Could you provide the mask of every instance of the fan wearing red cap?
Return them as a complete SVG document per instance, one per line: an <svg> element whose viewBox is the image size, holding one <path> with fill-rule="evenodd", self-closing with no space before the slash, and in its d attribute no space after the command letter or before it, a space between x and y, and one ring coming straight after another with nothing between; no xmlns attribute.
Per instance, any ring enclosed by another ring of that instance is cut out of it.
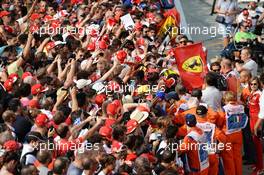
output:
<svg viewBox="0 0 264 175"><path fill-rule="evenodd" d="M123 50L119 50L116 54L116 56L118 60L122 65L127 57L127 53Z"/></svg>
<svg viewBox="0 0 264 175"><path fill-rule="evenodd" d="M8 26L10 26L11 19L10 15L11 13L7 11L1 11L0 14L0 18L2 19L3 23L3 25Z"/></svg>
<svg viewBox="0 0 264 175"><path fill-rule="evenodd" d="M120 100L115 100L113 101L109 104L107 106L107 110L106 108L107 114L108 115L110 115L108 116L116 119L117 119L118 115L121 113L122 105Z"/></svg>
<svg viewBox="0 0 264 175"><path fill-rule="evenodd" d="M97 95L96 96L94 102L95 100L95 102L98 106L102 106L103 102L106 101L107 97L105 94L99 94Z"/></svg>
<svg viewBox="0 0 264 175"><path fill-rule="evenodd" d="M39 113L35 119L35 124L32 128L32 131L36 131L40 133L41 133L42 137L43 136L47 134L47 130L48 126L47 125L49 121L49 119L46 114L41 113L40 115Z"/></svg>
<svg viewBox="0 0 264 175"><path fill-rule="evenodd" d="M14 73L13 73L9 75L8 78L4 83L4 88L5 88L7 92L11 92L16 84L17 81L19 77L18 78L18 74Z"/></svg>
<svg viewBox="0 0 264 175"><path fill-rule="evenodd" d="M32 86L31 89L31 94L33 95L33 99L39 99L43 96L41 95L44 91L45 93L48 89L48 87L44 88L46 87L44 87L40 84L36 84Z"/></svg>
<svg viewBox="0 0 264 175"><path fill-rule="evenodd" d="M112 140L112 128L107 126L104 126L100 128L99 133L102 136L103 140L103 147L107 154L111 154L112 153L111 149L111 145L110 147Z"/></svg>
<svg viewBox="0 0 264 175"><path fill-rule="evenodd" d="M135 131L135 130L139 125L137 121L137 120L132 119L130 120L126 123L126 126L127 130L126 134L130 134Z"/></svg>
<svg viewBox="0 0 264 175"><path fill-rule="evenodd" d="M14 140L10 140L6 142L5 142L3 146L6 151L16 151L21 149L22 148L22 144Z"/></svg>

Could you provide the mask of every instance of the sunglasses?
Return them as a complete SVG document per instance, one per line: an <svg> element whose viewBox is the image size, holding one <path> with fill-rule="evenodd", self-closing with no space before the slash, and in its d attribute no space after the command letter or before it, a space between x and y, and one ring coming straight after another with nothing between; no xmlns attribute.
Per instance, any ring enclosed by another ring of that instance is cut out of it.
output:
<svg viewBox="0 0 264 175"><path fill-rule="evenodd" d="M214 72L220 72L220 69L213 69L215 70L211 70Z"/></svg>
<svg viewBox="0 0 264 175"><path fill-rule="evenodd" d="M187 43L187 41L181 41L178 43Z"/></svg>
<svg viewBox="0 0 264 175"><path fill-rule="evenodd" d="M250 85L258 86L257 85L259 84L255 83L251 83Z"/></svg>

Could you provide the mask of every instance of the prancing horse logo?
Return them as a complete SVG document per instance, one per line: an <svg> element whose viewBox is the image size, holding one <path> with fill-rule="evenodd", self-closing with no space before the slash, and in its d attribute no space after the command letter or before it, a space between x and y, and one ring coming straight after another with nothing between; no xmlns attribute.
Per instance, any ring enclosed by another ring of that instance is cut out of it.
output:
<svg viewBox="0 0 264 175"><path fill-rule="evenodd" d="M203 70L203 65L202 60L200 56L194 56L190 58L185 61L182 65L182 67L185 71L195 73L201 73Z"/></svg>

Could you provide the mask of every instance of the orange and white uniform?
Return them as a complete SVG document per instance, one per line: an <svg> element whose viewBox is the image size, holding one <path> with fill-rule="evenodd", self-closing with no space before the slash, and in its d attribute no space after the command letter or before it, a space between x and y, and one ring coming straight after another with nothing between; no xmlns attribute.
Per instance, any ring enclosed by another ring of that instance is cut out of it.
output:
<svg viewBox="0 0 264 175"><path fill-rule="evenodd" d="M187 159L187 166L190 172L189 175L208 175L209 164L209 160L207 150L203 149L203 143L205 143L205 136L204 131L197 127L192 127L188 132L188 133L183 140L183 141L180 145L178 151L181 155L181 153L186 153Z"/></svg>
<svg viewBox="0 0 264 175"><path fill-rule="evenodd" d="M221 117L223 122L223 126L222 131L224 131L227 137L225 148L221 153L221 156L223 160L225 174L230 175L242 175L242 143L243 145L242 131L241 131L246 125L248 121L248 118L245 113L243 105L240 105L236 102L231 102L229 103L223 107L224 111L219 113Z"/></svg>
<svg viewBox="0 0 264 175"><path fill-rule="evenodd" d="M219 157L217 153L216 155L217 147L216 143L217 144L216 140L217 140L221 143L225 144L226 142L226 137L224 133L218 128L216 126L214 123L209 122L209 116L207 112L208 117L208 119L206 115L205 117L196 116L196 119L198 123L195 125L199 128L203 130L206 135L207 143L208 146L210 146L208 150L209 160L209 169L208 174L211 175L218 175L219 161Z"/></svg>
<svg viewBox="0 0 264 175"><path fill-rule="evenodd" d="M190 114L192 114L196 116L197 121L198 121L196 111L197 108L195 107L193 107L181 113L179 113L174 117L173 122L175 124L182 127L179 128L178 135L179 136L183 136L183 137L187 135L187 128L185 124L185 115ZM208 107L207 116L207 121L212 122L210 123L216 124L217 127L222 126L222 121L219 117L219 114L212 109L213 108Z"/></svg>

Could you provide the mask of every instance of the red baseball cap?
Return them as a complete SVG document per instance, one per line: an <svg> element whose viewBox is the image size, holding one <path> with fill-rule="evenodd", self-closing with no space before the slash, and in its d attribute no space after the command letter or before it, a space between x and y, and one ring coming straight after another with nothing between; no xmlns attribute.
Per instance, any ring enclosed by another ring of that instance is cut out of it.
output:
<svg viewBox="0 0 264 175"><path fill-rule="evenodd" d="M90 51L94 51L96 47L95 48L95 43L93 41L91 44L90 42L87 46L87 50Z"/></svg>
<svg viewBox="0 0 264 175"><path fill-rule="evenodd" d="M4 82L4 86L6 90L6 91L10 92L8 91L12 91L13 85L13 81L10 79L9 79Z"/></svg>
<svg viewBox="0 0 264 175"><path fill-rule="evenodd" d="M14 83L17 81L19 77L17 73L13 73L9 75L8 78L10 80Z"/></svg>
<svg viewBox="0 0 264 175"><path fill-rule="evenodd" d="M99 42L99 48L103 50L107 49L108 47L107 43L105 42L107 41L102 40L100 41Z"/></svg>
<svg viewBox="0 0 264 175"><path fill-rule="evenodd" d="M3 16L7 16L12 13L9 12L7 11L1 11L0 14L0 18L5 17Z"/></svg>
<svg viewBox="0 0 264 175"><path fill-rule="evenodd" d="M31 89L31 94L33 95L37 95L48 90L48 87L44 88L41 84L36 84L32 86Z"/></svg>
<svg viewBox="0 0 264 175"><path fill-rule="evenodd" d="M117 55L117 59L118 59L120 63L123 63L127 56L127 53L123 50L119 50L116 55Z"/></svg>
<svg viewBox="0 0 264 175"><path fill-rule="evenodd" d="M101 106L106 99L108 97L104 94L99 94L97 95L96 95L95 99L95 103L99 106Z"/></svg>
<svg viewBox="0 0 264 175"><path fill-rule="evenodd" d="M129 134L133 132L138 126L138 122L136 120L132 119L130 120L126 123L126 126L127 130L126 134Z"/></svg>
<svg viewBox="0 0 264 175"><path fill-rule="evenodd" d="M32 21L36 21L34 20L39 19L41 18L41 15L37 13L33 13L30 17L31 22Z"/></svg>
<svg viewBox="0 0 264 175"><path fill-rule="evenodd" d="M35 124L38 126L43 127L46 125L48 125L46 124L50 121L49 120L46 114L38 114L35 120Z"/></svg>
<svg viewBox="0 0 264 175"><path fill-rule="evenodd" d="M108 126L104 126L100 128L99 133L99 134L109 140L111 140L112 132L112 128Z"/></svg>
<svg viewBox="0 0 264 175"><path fill-rule="evenodd" d="M22 146L22 144L14 140L10 140L6 142L5 142L3 146L6 151L14 151L19 150Z"/></svg>
<svg viewBox="0 0 264 175"><path fill-rule="evenodd" d="M49 50L50 50L54 48L55 47L55 43L56 42L52 41L48 43L47 42L46 49Z"/></svg>
<svg viewBox="0 0 264 175"><path fill-rule="evenodd" d="M22 80L23 80L28 77L32 77L32 74L29 72L24 72L22 75Z"/></svg>
<svg viewBox="0 0 264 175"><path fill-rule="evenodd" d="M117 108L116 104L111 103L107 105L107 110L106 108L107 112L107 115L116 115L118 111Z"/></svg>
<svg viewBox="0 0 264 175"><path fill-rule="evenodd" d="M32 108L38 108L36 109L40 108L40 106L38 100L32 99L31 101L30 99L28 106Z"/></svg>
<svg viewBox="0 0 264 175"><path fill-rule="evenodd" d="M107 120L106 118L105 125L103 126L110 127L114 124L116 123L116 119L108 118Z"/></svg>

